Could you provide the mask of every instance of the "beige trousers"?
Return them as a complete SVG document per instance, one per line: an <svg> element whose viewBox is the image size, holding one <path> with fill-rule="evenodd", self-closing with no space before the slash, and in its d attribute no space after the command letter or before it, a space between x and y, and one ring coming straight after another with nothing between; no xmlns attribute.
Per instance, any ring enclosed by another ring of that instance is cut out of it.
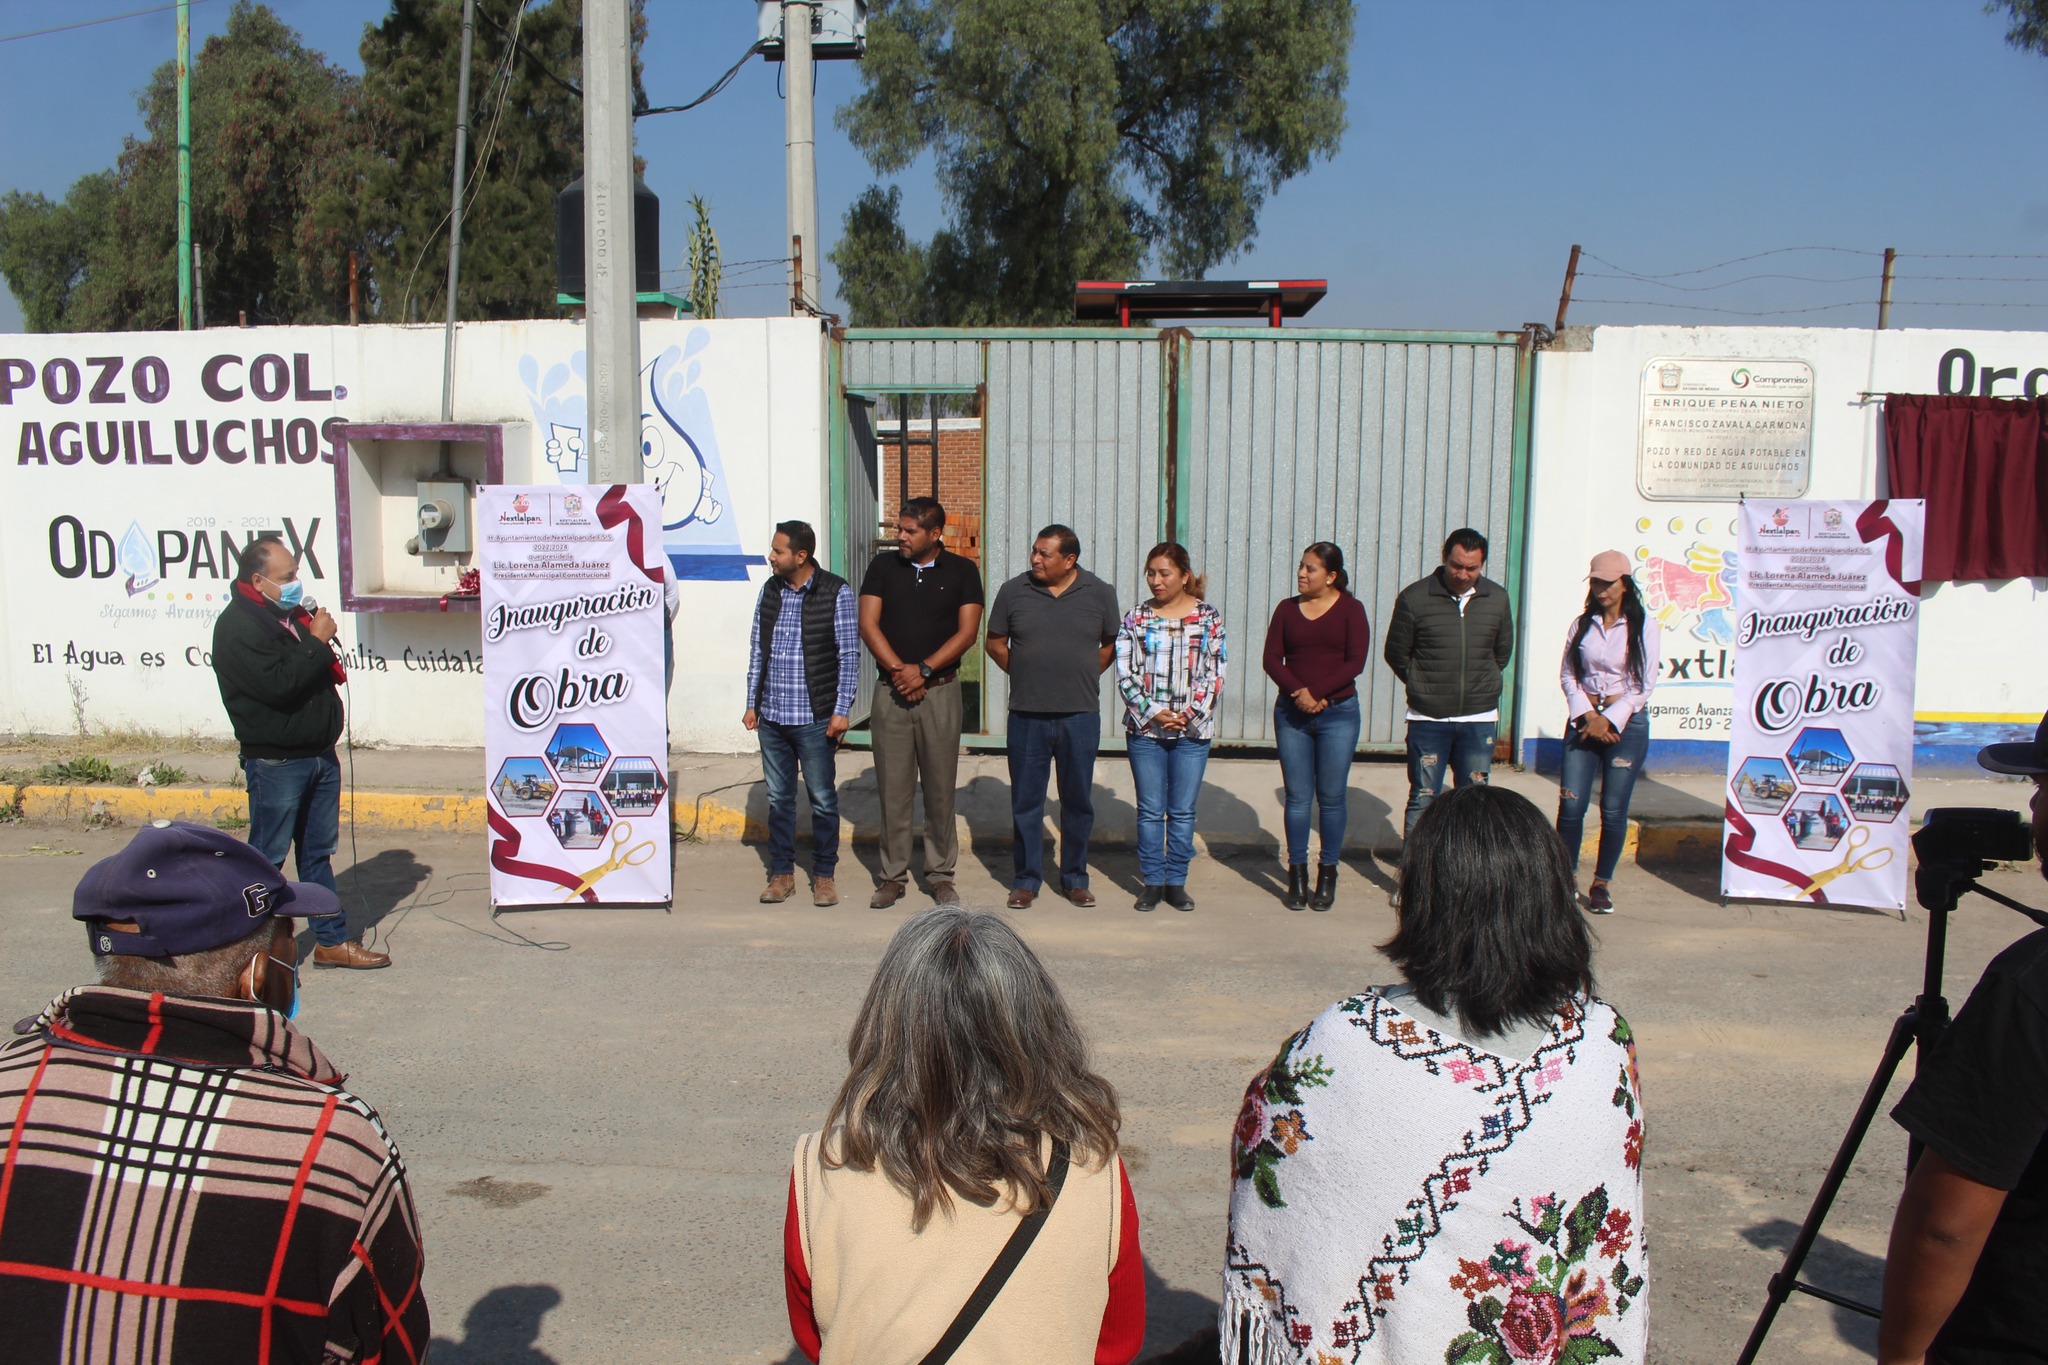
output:
<svg viewBox="0 0 2048 1365"><path fill-rule="evenodd" d="M881 815L881 879L886 882L908 883L916 797L921 785L925 807L925 869L928 880L947 881L954 879L959 850L955 822L955 791L963 716L962 686L957 680L928 690L918 702L907 704L883 681L875 689L870 729Z"/></svg>

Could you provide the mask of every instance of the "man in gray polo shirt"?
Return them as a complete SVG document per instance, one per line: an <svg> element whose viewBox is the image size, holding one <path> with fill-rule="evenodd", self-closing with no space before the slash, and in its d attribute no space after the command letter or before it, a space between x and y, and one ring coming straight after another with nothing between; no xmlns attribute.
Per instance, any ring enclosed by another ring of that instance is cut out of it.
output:
<svg viewBox="0 0 2048 1365"><path fill-rule="evenodd" d="M987 655L1010 676L1008 758L1013 814L1013 888L1007 904L1016 910L1031 906L1043 882L1043 829L1046 795L1056 762L1060 808L1061 893L1076 906L1094 906L1095 899L1088 888L1087 849L1093 823L1092 777L1101 736L1099 678L1112 662L1121 617L1114 587L1078 566L1081 544L1072 528L1056 524L1041 530L1034 543L1028 572L1003 584L987 617Z"/></svg>

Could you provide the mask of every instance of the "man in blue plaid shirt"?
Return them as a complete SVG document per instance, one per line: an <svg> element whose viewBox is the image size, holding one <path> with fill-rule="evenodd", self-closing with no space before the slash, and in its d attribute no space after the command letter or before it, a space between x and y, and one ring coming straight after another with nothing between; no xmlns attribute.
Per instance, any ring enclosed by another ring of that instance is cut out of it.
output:
<svg viewBox="0 0 2048 1365"><path fill-rule="evenodd" d="M799 771L812 809L813 904L826 907L838 903L835 877L840 831L833 756L848 727L857 689L860 650L856 596L848 582L815 564L816 532L802 520L778 523L768 558L773 575L764 585L750 635L746 709L741 722L759 737L768 801L769 878L760 902L780 903L795 891L795 797Z"/></svg>

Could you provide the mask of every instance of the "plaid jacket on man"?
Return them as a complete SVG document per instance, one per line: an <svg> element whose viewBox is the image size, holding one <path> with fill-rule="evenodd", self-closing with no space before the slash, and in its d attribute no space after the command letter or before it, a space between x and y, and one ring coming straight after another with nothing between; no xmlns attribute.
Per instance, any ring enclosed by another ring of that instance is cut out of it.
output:
<svg viewBox="0 0 2048 1365"><path fill-rule="evenodd" d="M399 1153L374 1110L341 1087L344 1079L312 1043L275 1012L250 1004L82 986L61 997L0 1052L0 1360L95 1365L270 1365L275 1362L417 1365L430 1340L419 1230Z"/></svg>

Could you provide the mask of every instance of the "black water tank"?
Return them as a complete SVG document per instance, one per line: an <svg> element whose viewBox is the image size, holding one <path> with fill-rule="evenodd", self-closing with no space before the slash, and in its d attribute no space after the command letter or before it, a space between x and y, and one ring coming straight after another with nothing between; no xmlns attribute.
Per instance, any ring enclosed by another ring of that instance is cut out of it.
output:
<svg viewBox="0 0 2048 1365"><path fill-rule="evenodd" d="M556 292L581 298L586 295L584 182L581 176L559 193L555 201ZM659 198L636 176L634 191L636 265L636 293L661 292L659 256Z"/></svg>

